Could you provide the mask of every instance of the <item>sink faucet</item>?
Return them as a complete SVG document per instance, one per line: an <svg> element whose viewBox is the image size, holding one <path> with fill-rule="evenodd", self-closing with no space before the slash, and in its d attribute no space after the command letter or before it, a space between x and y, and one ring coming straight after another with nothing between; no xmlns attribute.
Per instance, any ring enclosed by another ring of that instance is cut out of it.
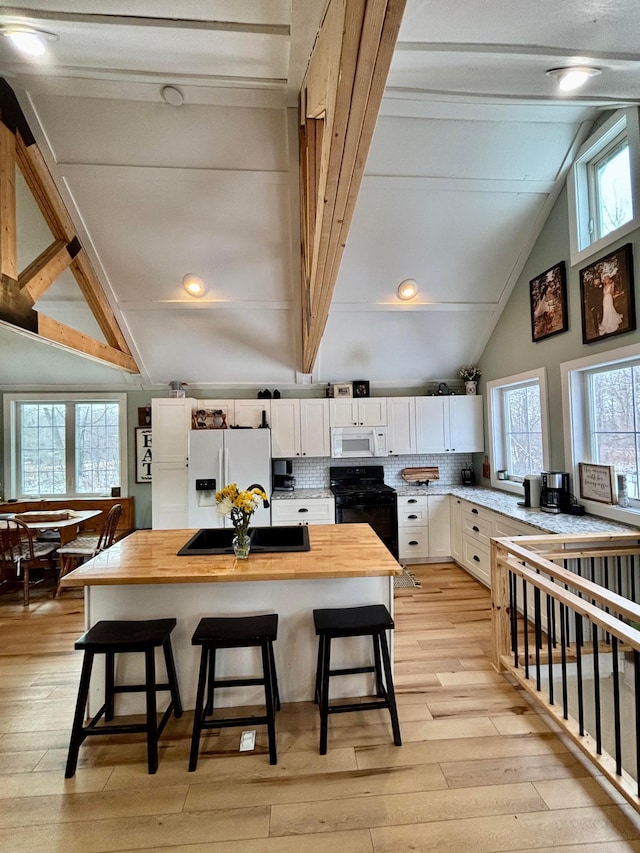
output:
<svg viewBox="0 0 640 853"><path fill-rule="evenodd" d="M266 491L262 485L258 483L254 483L247 487L247 491L250 491L255 488L259 489L266 494ZM269 508L270 504L266 497L263 501L263 508Z"/></svg>

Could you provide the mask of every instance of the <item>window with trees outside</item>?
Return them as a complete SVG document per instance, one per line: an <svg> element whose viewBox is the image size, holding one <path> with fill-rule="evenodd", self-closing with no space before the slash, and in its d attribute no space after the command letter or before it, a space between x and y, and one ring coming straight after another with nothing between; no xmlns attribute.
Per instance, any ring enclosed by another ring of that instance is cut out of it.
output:
<svg viewBox="0 0 640 853"><path fill-rule="evenodd" d="M585 372L587 411L589 425L588 434L590 438L590 462L614 466L616 474L627 474L628 497L635 501L640 501L639 477L640 465L640 361L615 367L611 366Z"/></svg>
<svg viewBox="0 0 640 853"><path fill-rule="evenodd" d="M640 179L638 175L640 159L640 131L637 108L618 111L599 127L581 147L568 178L568 194L570 221L571 259L574 265L606 247L640 225Z"/></svg>
<svg viewBox="0 0 640 853"><path fill-rule="evenodd" d="M9 467L4 469L11 472L11 494L18 498L33 496L43 497L109 495L112 487L126 485L126 408L125 395L110 395L102 398L90 397L67 399L53 395L47 395L40 399L29 398L25 395L14 395L5 410L5 430L9 419L12 452Z"/></svg>
<svg viewBox="0 0 640 853"><path fill-rule="evenodd" d="M492 438L492 484L509 490L518 491L525 476L541 472L548 467L548 438L546 396L546 372L541 369L487 383L488 412ZM506 472L507 480L495 478L498 470ZM513 490L508 486L513 483Z"/></svg>

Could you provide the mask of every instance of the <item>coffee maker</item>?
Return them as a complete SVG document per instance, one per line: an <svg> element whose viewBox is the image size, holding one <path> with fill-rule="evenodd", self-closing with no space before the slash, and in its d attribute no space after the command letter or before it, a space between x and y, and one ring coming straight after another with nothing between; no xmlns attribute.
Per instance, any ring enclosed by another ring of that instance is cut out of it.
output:
<svg viewBox="0 0 640 853"><path fill-rule="evenodd" d="M541 486L540 503L542 511L550 513L568 512L571 501L569 483L569 474L566 472L560 472L553 471L549 472L541 472Z"/></svg>
<svg viewBox="0 0 640 853"><path fill-rule="evenodd" d="M292 473L292 460L273 460L272 464L273 484L274 491L293 491L295 487L295 478Z"/></svg>

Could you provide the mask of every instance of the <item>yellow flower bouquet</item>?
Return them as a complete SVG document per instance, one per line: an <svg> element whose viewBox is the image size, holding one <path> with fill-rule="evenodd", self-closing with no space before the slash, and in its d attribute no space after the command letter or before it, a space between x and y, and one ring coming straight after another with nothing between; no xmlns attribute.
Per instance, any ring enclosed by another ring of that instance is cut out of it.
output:
<svg viewBox="0 0 640 853"><path fill-rule="evenodd" d="M216 506L218 514L229 517L235 530L234 549L237 557L243 559L247 557L250 549L250 540L248 530L253 513L260 503L268 500L265 492L259 488L253 488L249 490L239 490L237 484L233 483L223 487L216 495Z"/></svg>

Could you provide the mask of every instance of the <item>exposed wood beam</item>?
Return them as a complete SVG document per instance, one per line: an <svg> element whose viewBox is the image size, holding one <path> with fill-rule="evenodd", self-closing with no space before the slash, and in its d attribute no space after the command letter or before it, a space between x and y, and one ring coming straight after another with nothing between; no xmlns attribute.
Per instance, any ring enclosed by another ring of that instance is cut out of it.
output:
<svg viewBox="0 0 640 853"><path fill-rule="evenodd" d="M301 153L301 179L304 183L302 229L303 373L312 372L328 316L329 308L371 141L406 0L332 0L327 11L304 82L300 100L303 149ZM324 132L320 140L312 133L309 122L320 117L324 118ZM309 162L313 156L315 167Z"/></svg>
<svg viewBox="0 0 640 853"><path fill-rule="evenodd" d="M16 167L16 153L15 136L8 127L0 122L0 275L15 279L17 275L16 203L15 171Z"/></svg>
<svg viewBox="0 0 640 853"><path fill-rule="evenodd" d="M56 240L18 276L18 283L20 290L27 294L34 303L41 297L55 280L71 263L73 256L68 249L64 240Z"/></svg>
<svg viewBox="0 0 640 853"><path fill-rule="evenodd" d="M131 355L126 354L76 330L46 316L33 312L37 318L37 333L0 320L0 324L16 332L40 341L45 341L60 348L77 354L80 353L86 357L131 373L139 373L137 366Z"/></svg>

